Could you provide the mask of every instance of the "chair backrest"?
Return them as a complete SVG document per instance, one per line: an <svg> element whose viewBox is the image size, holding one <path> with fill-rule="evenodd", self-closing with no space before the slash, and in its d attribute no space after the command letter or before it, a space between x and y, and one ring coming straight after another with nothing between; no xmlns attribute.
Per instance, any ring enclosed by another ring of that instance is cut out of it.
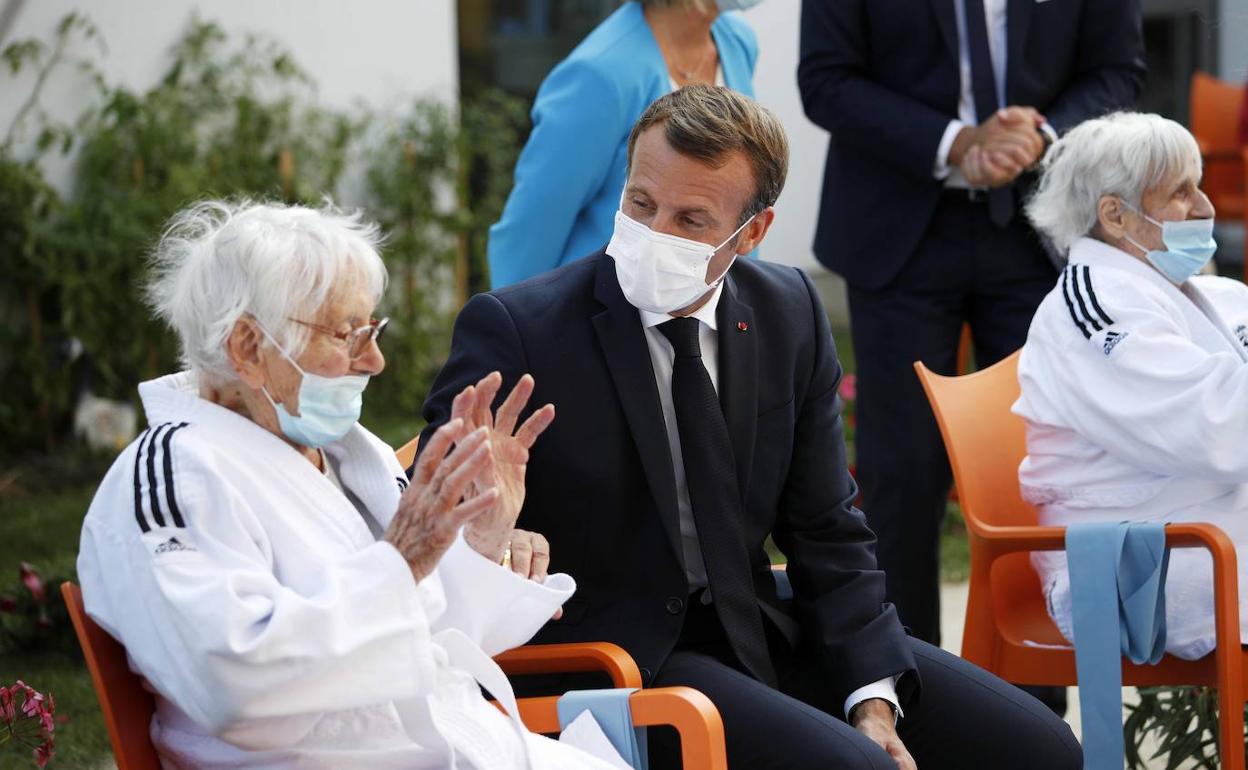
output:
<svg viewBox="0 0 1248 770"><path fill-rule="evenodd" d="M80 589L76 584L66 581L60 586L103 712L118 770L160 770L161 765L150 738L150 727L155 708L154 697L143 686L140 677L129 670L125 649L86 614Z"/></svg>
<svg viewBox="0 0 1248 770"><path fill-rule="evenodd" d="M935 374L918 362L915 367L932 406L948 452L965 520L972 531L983 532L985 528L1036 524L1036 510L1021 499L1017 470L1025 454L1025 427L1022 420L1009 411L1019 395L1017 372L1019 351L990 367L964 376L950 377Z"/></svg>
<svg viewBox="0 0 1248 770"><path fill-rule="evenodd" d="M1211 199L1219 215L1237 219L1243 216L1244 177L1243 156L1240 148L1239 123L1245 88L1241 85L1222 81L1198 70L1192 76L1190 86L1190 121L1191 131L1198 141L1205 164L1202 188Z"/></svg>
<svg viewBox="0 0 1248 770"><path fill-rule="evenodd" d="M410 468L414 461L418 450L420 436L418 435L396 450L396 458L401 466L405 469Z"/></svg>
<svg viewBox="0 0 1248 770"><path fill-rule="evenodd" d="M1191 131L1205 152L1238 151L1239 145L1238 123L1244 91L1242 85L1223 81L1203 72L1197 71L1191 76L1189 109Z"/></svg>
<svg viewBox="0 0 1248 770"><path fill-rule="evenodd" d="M985 538L994 528L1037 525L1037 511L1021 498L1017 470L1026 453L1024 420L1009 412L1020 391L1017 375L1019 351L986 369L959 377L938 376L918 362L914 365L932 406L947 449L964 518L970 535L972 589L990 597L996 624L1008 634L1019 618L1045 618L1026 631L1027 638L1059 644L1063 639L1044 613L1040 581L1026 553L1011 553L993 561L990 570L976 569L977 552L990 548Z"/></svg>

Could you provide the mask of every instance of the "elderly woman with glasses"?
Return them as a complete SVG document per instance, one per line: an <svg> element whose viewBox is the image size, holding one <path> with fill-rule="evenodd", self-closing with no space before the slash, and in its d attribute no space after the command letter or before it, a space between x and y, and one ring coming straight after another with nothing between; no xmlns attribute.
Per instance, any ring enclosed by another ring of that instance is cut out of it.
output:
<svg viewBox="0 0 1248 770"><path fill-rule="evenodd" d="M432 435L409 481L391 449L357 423L364 388L386 363L377 342L387 323L372 316L387 281L375 228L335 209L204 202L179 215L156 248L149 297L156 311L178 334L187 370L139 385L149 429L121 454L101 485L84 522L78 566L87 612L126 647L132 667L157 695L151 736L167 768L600 768L608 765L576 749L524 731L507 681L488 656L524 642L559 609L575 587L567 575L547 575L548 547L542 537L513 529L522 502L528 450L555 416L549 404L520 421L534 383L526 377L493 412L501 378L492 374L458 395L454 419ZM511 709L508 717L483 698L481 686Z"/></svg>
<svg viewBox="0 0 1248 770"><path fill-rule="evenodd" d="M1034 317L1019 363L1021 395L1013 410L1027 420L1027 455L1019 470L1022 494L1038 507L1042 524L1059 525L1095 521L1211 522L1222 528L1239 547L1248 546L1248 382L1248 287L1239 281L1203 274L1214 253L1212 204L1200 188L1202 163L1197 143L1183 126L1154 114L1120 113L1082 123L1054 145L1045 161L1040 185L1027 210L1034 224L1067 256L1067 266ZM1214 614L1211 561L1206 551L1180 548L1171 553L1167 585L1167 650L1180 657L1199 658L1214 648ZM1062 554L1033 555L1055 622L1072 639L1070 583ZM1240 558L1240 597L1248 597L1248 559ZM1244 639L1248 642L1248 612L1241 612Z"/></svg>

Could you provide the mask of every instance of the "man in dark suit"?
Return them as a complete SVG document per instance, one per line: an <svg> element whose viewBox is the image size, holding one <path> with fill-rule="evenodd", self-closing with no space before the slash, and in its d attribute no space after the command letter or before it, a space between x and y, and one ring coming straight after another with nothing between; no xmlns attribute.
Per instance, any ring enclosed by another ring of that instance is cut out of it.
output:
<svg viewBox="0 0 1248 770"><path fill-rule="evenodd" d="M629 173L612 240L605 250L529 281L471 299L457 320L451 354L424 408L431 430L449 419L454 394L490 372L501 371L504 387L529 372L536 378L535 403L553 402L558 416L528 457L526 501L518 525L550 538L550 568L574 575L579 590L536 642L609 640L632 653L647 685L688 685L707 693L724 718L731 766L844 768L943 767L1077 768L1081 753L1068 728L1033 698L935 647L907 638L884 594L884 577L874 566L874 537L852 502L857 492L846 467L837 387L841 374L826 317L808 277L793 268L735 258L759 246L775 216L773 208L787 172L788 142L775 116L730 89L692 85L661 98L640 118L629 140ZM764 544L769 535L787 556L792 601L780 598Z"/></svg>
<svg viewBox="0 0 1248 770"><path fill-rule="evenodd" d="M863 488L863 506L879 539L876 558L888 577L887 594L904 622L918 638L939 644L939 535L951 474L934 419L911 365L917 359L938 373L954 374L962 325L970 324L977 365L988 366L1022 346L1035 307L1056 282L1056 268L1018 208L1035 177L1030 171L1059 134L1088 118L1130 105L1141 88L1144 72L1139 0L804 0L798 79L807 116L831 133L815 247L817 258L847 281L858 382L857 479Z"/></svg>

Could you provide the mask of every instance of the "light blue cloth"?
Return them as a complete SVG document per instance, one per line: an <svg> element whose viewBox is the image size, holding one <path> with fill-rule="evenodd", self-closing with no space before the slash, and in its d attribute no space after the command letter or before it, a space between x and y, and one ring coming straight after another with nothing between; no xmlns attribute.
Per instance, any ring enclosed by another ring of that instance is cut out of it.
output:
<svg viewBox="0 0 1248 770"><path fill-rule="evenodd" d="M596 27L547 77L539 89L532 112L533 129L515 167L513 187L501 217L489 230L488 251L492 289L511 285L604 248L611 236L626 174L627 139L635 122L652 102L671 91L671 81L662 54L637 2L627 2ZM754 32L738 13L722 13L711 28L726 86L753 97L752 78L758 50Z"/></svg>
<svg viewBox="0 0 1248 770"><path fill-rule="evenodd" d="M584 711L588 710L624 760L637 770L648 770L645 728L634 728L628 698L637 688L573 690L560 697L557 702L557 711L561 731Z"/></svg>
<svg viewBox="0 0 1248 770"><path fill-rule="evenodd" d="M1082 721L1084 761L1085 770L1121 770L1124 765L1121 689L1121 655L1138 664L1159 662L1165 651L1166 632L1164 584L1169 555L1165 545L1164 524L1157 522L1098 522L1068 526L1065 536L1071 586L1073 626Z"/></svg>

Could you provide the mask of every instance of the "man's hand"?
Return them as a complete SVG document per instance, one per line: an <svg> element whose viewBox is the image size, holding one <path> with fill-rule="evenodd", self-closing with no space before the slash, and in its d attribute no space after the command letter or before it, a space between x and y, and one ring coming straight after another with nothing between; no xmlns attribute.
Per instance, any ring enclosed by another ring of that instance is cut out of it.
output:
<svg viewBox="0 0 1248 770"><path fill-rule="evenodd" d="M546 538L538 533L514 529L511 534L507 552L510 558L504 558L503 565L522 577L541 583L545 581L550 560L550 545ZM563 611L561 606L555 612L551 619L557 620L562 617Z"/></svg>
<svg viewBox="0 0 1248 770"><path fill-rule="evenodd" d="M999 187L1010 183L1039 160L1045 150L1045 142L1038 128L1046 119L1031 107L1011 106L999 110L981 125L964 127L955 139L949 153L948 164L960 167L969 184L979 187Z"/></svg>
<svg viewBox="0 0 1248 770"><path fill-rule="evenodd" d="M465 532L466 541L480 553L495 562L500 562L511 537L525 497L525 476L529 452L535 441L554 419L555 410L553 405L548 404L537 410L517 429L518 419L532 394L534 386L533 378L526 374L521 378L495 414L491 407L502 383L502 374L493 372L459 394L452 403L451 419L462 419L467 429L485 429L492 452L492 460L476 478L467 494L468 500L496 489L498 503L471 521Z"/></svg>
<svg viewBox="0 0 1248 770"><path fill-rule="evenodd" d="M418 582L433 572L442 556L453 542L460 528L496 506L500 494L494 489L483 490L469 500L463 500L465 493L480 475L488 473L493 461L487 430L481 429L468 433L462 419L454 419L437 430L415 465L411 484L401 497L398 508L382 539L394 546L408 563L414 578ZM456 448L447 454L453 443Z"/></svg>
<svg viewBox="0 0 1248 770"><path fill-rule="evenodd" d="M854 727L886 751L896 763L899 770L917 770L917 765L896 732L894 714L891 704L881 699L873 698L862 702L854 707L850 716Z"/></svg>

